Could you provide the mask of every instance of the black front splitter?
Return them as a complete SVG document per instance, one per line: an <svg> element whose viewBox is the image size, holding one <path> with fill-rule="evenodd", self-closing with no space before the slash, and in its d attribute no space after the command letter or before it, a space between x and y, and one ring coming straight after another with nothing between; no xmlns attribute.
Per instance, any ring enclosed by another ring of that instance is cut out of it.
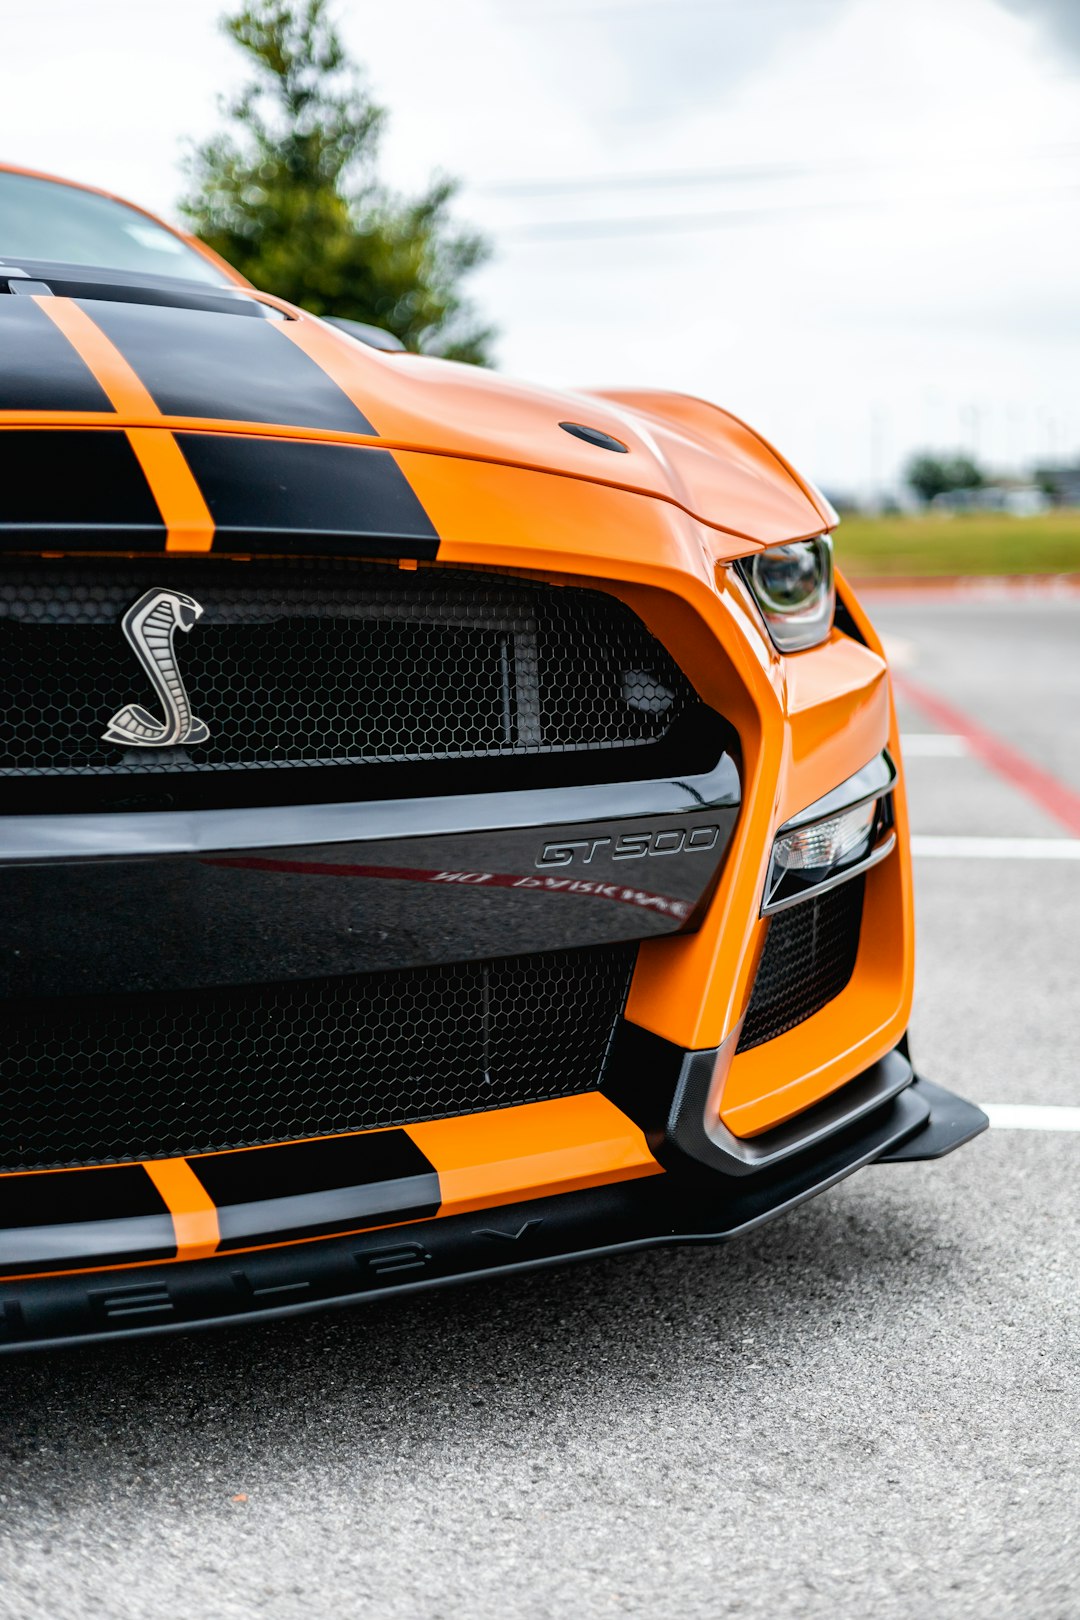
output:
<svg viewBox="0 0 1080 1620"><path fill-rule="evenodd" d="M822 1146L761 1175L733 1179L688 1165L654 1177L339 1238L307 1242L256 1252L0 1284L0 1352L51 1348L293 1315L476 1278L491 1277L653 1246L722 1242L784 1212L871 1162L939 1156L986 1128L986 1115L943 1089L918 1079L883 1108Z"/></svg>

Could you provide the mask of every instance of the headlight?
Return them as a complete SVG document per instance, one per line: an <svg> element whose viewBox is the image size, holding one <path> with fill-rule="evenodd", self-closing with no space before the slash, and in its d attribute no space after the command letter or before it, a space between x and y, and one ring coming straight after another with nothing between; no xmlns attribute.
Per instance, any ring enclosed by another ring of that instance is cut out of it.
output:
<svg viewBox="0 0 1080 1620"><path fill-rule="evenodd" d="M826 820L779 836L773 847L774 876L779 880L785 873L797 873L809 880L820 880L829 876L843 864L866 853L869 849L877 815L877 802L872 801Z"/></svg>
<svg viewBox="0 0 1080 1620"><path fill-rule="evenodd" d="M878 863L895 847L891 796L897 773L887 753L883 753L854 775L779 828L773 846L762 909L763 915L782 910L832 888Z"/></svg>
<svg viewBox="0 0 1080 1620"><path fill-rule="evenodd" d="M817 645L827 639L832 626L835 602L831 537L821 536L815 539L771 547L738 564L761 612L774 645L782 652L793 652Z"/></svg>

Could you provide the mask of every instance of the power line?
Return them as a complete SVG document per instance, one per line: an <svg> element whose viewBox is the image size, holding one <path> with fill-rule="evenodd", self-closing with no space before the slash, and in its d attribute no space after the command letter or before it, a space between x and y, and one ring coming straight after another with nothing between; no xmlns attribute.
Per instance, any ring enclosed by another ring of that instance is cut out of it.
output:
<svg viewBox="0 0 1080 1620"><path fill-rule="evenodd" d="M516 21L524 16L525 20L567 17L574 18L640 13L669 13L676 8L681 11L726 11L734 13L746 10L746 0L570 0L566 3L545 3L523 4L515 0L512 10ZM814 6L819 10L839 10L844 0L754 0L757 7L773 10L806 10Z"/></svg>
<svg viewBox="0 0 1080 1620"><path fill-rule="evenodd" d="M706 231L768 221L795 214L880 210L891 205L889 200L877 198L844 201L793 203L755 209L727 209L692 213L548 221L506 228L497 233L501 241L523 241L593 239ZM902 199L910 204L925 207L930 203L943 203L963 207L1009 200L1036 200L1059 191L1077 192L1080 186L1074 183L1042 185L1036 190L996 190L970 194Z"/></svg>
<svg viewBox="0 0 1080 1620"><path fill-rule="evenodd" d="M527 196L723 184L775 179L802 178L817 172L824 172L824 166L758 164L721 169L678 171L648 171L618 175L497 182L471 187L477 193L492 196Z"/></svg>
<svg viewBox="0 0 1080 1620"><path fill-rule="evenodd" d="M761 181L780 181L825 175L878 174L885 172L941 172L942 160L922 163L854 162L835 159L812 163L764 163L675 171L650 170L587 176L546 177L533 180L495 181L467 187L477 195L524 198L533 196L739 184ZM1056 156L1068 156L1080 149L1080 140L1040 147L1017 147L949 153L945 165L1025 158L1040 161Z"/></svg>
<svg viewBox="0 0 1080 1620"><path fill-rule="evenodd" d="M732 209L674 215L651 215L617 218L550 221L508 228L498 233L502 240L563 240L658 234L712 229L764 220L790 213L821 209L830 206L843 207L847 205L802 204L788 208Z"/></svg>

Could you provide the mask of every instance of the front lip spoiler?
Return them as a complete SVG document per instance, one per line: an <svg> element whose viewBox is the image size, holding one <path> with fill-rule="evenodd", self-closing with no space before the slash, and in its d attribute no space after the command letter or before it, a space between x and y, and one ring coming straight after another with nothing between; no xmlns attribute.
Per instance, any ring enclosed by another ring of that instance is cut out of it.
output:
<svg viewBox="0 0 1080 1620"><path fill-rule="evenodd" d="M978 1134L989 1122L980 1110L934 1084L918 1078L892 1099L822 1143L766 1171L736 1179L686 1165L683 1171L453 1217L420 1221L343 1238L300 1243L253 1253L0 1285L0 1352L51 1348L295 1315L427 1288L670 1244L700 1244L727 1241L787 1211L867 1164L939 1156Z"/></svg>

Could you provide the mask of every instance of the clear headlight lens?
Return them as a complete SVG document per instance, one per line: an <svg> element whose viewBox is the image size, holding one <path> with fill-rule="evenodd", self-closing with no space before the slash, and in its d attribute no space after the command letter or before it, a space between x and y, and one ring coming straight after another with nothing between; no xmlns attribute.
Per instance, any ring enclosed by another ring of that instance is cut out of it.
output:
<svg viewBox="0 0 1080 1620"><path fill-rule="evenodd" d="M822 878L829 875L841 865L868 850L877 814L877 801L871 801L824 821L794 830L777 838L773 851L774 874L778 878L784 873L799 873L809 878Z"/></svg>
<svg viewBox="0 0 1080 1620"><path fill-rule="evenodd" d="M792 652L814 646L827 639L832 626L835 601L831 537L821 536L814 539L770 547L741 563L739 567L753 594L774 643L781 652Z"/></svg>
<svg viewBox="0 0 1080 1620"><path fill-rule="evenodd" d="M837 884L883 859L895 845L891 795L897 773L887 753L883 753L832 791L809 806L778 831L773 844L762 909L764 914L784 909Z"/></svg>

